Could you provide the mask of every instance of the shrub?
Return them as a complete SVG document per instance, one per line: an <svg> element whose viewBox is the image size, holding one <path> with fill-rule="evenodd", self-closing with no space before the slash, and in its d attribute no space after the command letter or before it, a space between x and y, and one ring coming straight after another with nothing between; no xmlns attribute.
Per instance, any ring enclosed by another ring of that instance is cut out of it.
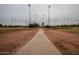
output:
<svg viewBox="0 0 79 59"><path fill-rule="evenodd" d="M2 23L1 25L0 23L0 27L3 27Z"/></svg>
<svg viewBox="0 0 79 59"><path fill-rule="evenodd" d="M32 23L34 24L29 24L29 28L35 28L40 26L36 23Z"/></svg>

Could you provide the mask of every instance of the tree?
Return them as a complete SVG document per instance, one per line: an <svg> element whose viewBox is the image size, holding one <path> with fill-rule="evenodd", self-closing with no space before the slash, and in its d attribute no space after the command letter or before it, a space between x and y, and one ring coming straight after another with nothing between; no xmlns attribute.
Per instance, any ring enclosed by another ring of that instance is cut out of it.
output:
<svg viewBox="0 0 79 59"><path fill-rule="evenodd" d="M2 23L1 25L0 23L0 27L3 27Z"/></svg>
<svg viewBox="0 0 79 59"><path fill-rule="evenodd" d="M29 24L29 28L35 28L40 26L36 23L32 23L34 24Z"/></svg>

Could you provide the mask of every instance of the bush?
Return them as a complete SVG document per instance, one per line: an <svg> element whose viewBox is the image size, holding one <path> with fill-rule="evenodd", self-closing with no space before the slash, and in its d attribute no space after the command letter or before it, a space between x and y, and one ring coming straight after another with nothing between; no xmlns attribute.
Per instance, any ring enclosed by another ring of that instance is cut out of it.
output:
<svg viewBox="0 0 79 59"><path fill-rule="evenodd" d="M0 23L0 27L3 27L2 23L1 25Z"/></svg>
<svg viewBox="0 0 79 59"><path fill-rule="evenodd" d="M29 24L29 28L35 28L40 26L36 23L32 23L34 24Z"/></svg>
<svg viewBox="0 0 79 59"><path fill-rule="evenodd" d="M6 24L4 27L8 27Z"/></svg>
<svg viewBox="0 0 79 59"><path fill-rule="evenodd" d="M46 25L45 28L50 28L50 26L48 25Z"/></svg>

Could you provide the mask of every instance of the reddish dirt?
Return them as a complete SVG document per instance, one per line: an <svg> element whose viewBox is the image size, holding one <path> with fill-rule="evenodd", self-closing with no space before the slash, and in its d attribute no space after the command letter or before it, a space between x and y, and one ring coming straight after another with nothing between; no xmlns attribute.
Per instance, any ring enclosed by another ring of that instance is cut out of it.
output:
<svg viewBox="0 0 79 59"><path fill-rule="evenodd" d="M79 35L71 33L63 32L64 31L59 31L51 29L44 29L44 31L47 36L51 42L55 44L58 49L59 49L62 54L67 55L78 55L79 53Z"/></svg>
<svg viewBox="0 0 79 59"><path fill-rule="evenodd" d="M29 41L30 41L31 38L35 35L38 30L36 29L27 29L29 30L24 30L12 32L13 33L0 34L0 54L13 54L15 52L25 44Z"/></svg>

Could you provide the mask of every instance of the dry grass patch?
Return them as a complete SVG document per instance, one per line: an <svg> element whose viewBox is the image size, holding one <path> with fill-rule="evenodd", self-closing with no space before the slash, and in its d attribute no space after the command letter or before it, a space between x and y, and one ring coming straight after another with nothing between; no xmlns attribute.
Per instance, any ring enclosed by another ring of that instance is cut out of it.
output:
<svg viewBox="0 0 79 59"><path fill-rule="evenodd" d="M8 33L2 34L0 34L0 54L13 54L14 53L25 44L29 41L30 41L31 38L35 35L38 30L39 29L28 29L26 30L22 30Z"/></svg>
<svg viewBox="0 0 79 59"><path fill-rule="evenodd" d="M72 55L77 54L79 55L79 35L65 32L55 30L49 29L45 29L44 31L47 36L51 42L55 44L55 46L59 49L62 54L69 55L71 55L74 54Z"/></svg>

